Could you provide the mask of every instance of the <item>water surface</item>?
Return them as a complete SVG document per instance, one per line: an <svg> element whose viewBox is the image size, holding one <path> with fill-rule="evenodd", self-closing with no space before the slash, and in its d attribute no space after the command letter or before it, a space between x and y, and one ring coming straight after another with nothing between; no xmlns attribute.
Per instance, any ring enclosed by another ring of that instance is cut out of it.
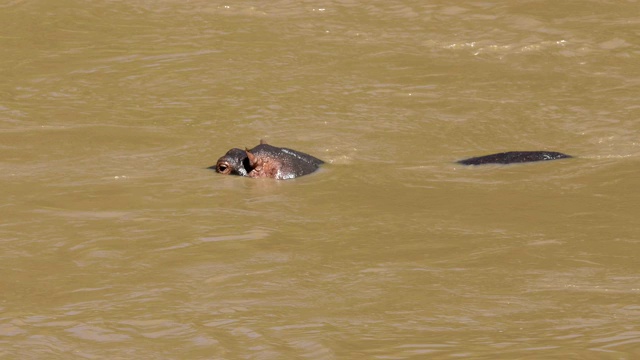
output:
<svg viewBox="0 0 640 360"><path fill-rule="evenodd" d="M295 1L220 3L205 1L67 1L7 1L0 5L0 73L0 192L4 200L0 207L0 357L27 359L58 358L240 359L579 358L631 359L640 354L639 165L640 152L637 96L640 84L637 2L632 1L534 2L330 2L321 4ZM221 176L205 169L230 148L256 145L261 137L272 144L307 152L328 162L318 174L280 182ZM457 159L510 150L550 150L572 154L574 159L510 166L462 167Z"/></svg>

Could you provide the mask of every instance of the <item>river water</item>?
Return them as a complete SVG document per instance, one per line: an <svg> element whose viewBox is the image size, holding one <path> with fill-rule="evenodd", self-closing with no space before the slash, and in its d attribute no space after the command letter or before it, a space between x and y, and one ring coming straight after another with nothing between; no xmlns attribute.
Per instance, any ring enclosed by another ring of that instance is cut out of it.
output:
<svg viewBox="0 0 640 360"><path fill-rule="evenodd" d="M275 2L6 0L0 2L0 244L0 358L15 359L344 359L501 358L630 359L640 356L640 104L640 17L638 1L381 1ZM261 140L316 155L328 163L319 173L288 181L259 180L219 175L205 168L232 147L253 147ZM574 159L509 166L462 167L455 160L509 150L550 150L572 154Z"/></svg>

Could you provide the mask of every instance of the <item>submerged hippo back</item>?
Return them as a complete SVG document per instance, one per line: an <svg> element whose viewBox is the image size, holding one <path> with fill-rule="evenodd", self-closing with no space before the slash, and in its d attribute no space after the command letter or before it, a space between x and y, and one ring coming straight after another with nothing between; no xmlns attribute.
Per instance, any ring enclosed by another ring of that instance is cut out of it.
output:
<svg viewBox="0 0 640 360"><path fill-rule="evenodd" d="M506 152L471 158L461 160L457 162L464 165L500 164L506 164L519 163L554 160L566 158L571 158L571 156L559 152L539 151L513 151L511 152Z"/></svg>

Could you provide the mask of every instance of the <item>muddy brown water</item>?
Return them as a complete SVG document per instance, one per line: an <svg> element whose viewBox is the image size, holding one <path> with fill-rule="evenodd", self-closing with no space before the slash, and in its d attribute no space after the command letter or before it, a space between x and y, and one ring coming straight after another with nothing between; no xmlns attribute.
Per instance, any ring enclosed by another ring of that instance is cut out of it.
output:
<svg viewBox="0 0 640 360"><path fill-rule="evenodd" d="M640 49L637 1L529 2L313 2L105 1L67 1L5 1L0 3L0 196L0 357L10 359L247 359L590 358L631 359L640 355L640 106ZM261 140L307 152L328 162L320 172L292 181L264 181L219 175L205 168L232 147L254 146ZM463 167L454 163L457 159L508 150L548 150L569 153L576 159L514 166Z"/></svg>

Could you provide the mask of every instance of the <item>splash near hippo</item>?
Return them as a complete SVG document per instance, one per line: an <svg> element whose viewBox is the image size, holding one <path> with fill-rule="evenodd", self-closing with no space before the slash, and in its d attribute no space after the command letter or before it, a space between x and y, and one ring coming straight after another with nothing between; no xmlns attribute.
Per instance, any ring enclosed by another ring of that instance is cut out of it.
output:
<svg viewBox="0 0 640 360"><path fill-rule="evenodd" d="M523 163L528 162L545 161L569 158L573 157L559 152L539 151L512 151L510 152L506 152L465 159L457 161L457 163L465 165L501 164Z"/></svg>
<svg viewBox="0 0 640 360"><path fill-rule="evenodd" d="M254 178L270 178L280 180L291 179L312 173L317 169L325 162L308 154L291 149L272 146L261 140L260 144L251 149L242 150L238 148L234 148L229 151L217 161L216 165L209 167L221 174L243 176Z"/></svg>

